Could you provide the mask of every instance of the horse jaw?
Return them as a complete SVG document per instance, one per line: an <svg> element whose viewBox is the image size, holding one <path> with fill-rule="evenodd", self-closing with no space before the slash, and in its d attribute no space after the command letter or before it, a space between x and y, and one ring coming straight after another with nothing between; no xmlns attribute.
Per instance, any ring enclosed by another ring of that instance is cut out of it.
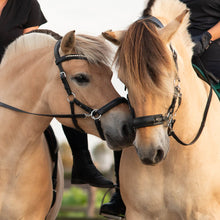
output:
<svg viewBox="0 0 220 220"><path fill-rule="evenodd" d="M169 149L169 138L167 134L166 129L162 126L158 126L160 127L151 128L149 129L145 128L136 132L136 138L134 142L134 145L136 149L138 155L143 164L148 165L155 165L165 159L168 153Z"/></svg>

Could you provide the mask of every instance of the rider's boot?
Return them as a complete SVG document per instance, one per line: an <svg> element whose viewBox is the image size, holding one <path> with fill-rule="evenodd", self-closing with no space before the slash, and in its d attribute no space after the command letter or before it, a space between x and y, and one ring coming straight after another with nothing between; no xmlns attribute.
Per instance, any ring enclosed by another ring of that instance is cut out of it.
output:
<svg viewBox="0 0 220 220"><path fill-rule="evenodd" d="M88 149L88 145L87 134L65 126L63 126L63 130L65 134L71 148L73 156L73 163L72 174L71 183L74 184L90 184L91 186L103 188L113 188L114 186L112 182L104 177L96 168L93 163L90 153Z"/></svg>
<svg viewBox="0 0 220 220"><path fill-rule="evenodd" d="M115 169L116 183L118 187L116 187L115 192L111 198L110 202L107 203L102 205L100 210L100 214L106 217L108 217L114 219L122 219L120 218L125 216L126 207L121 197L119 185L119 168L121 155L122 151L114 151Z"/></svg>

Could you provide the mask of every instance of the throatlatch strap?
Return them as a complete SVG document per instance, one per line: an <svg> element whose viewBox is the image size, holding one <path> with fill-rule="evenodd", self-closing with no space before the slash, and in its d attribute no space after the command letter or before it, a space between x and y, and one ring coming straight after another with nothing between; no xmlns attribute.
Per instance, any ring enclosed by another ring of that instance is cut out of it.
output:
<svg viewBox="0 0 220 220"><path fill-rule="evenodd" d="M101 122L100 119L96 119L95 122L96 127L102 140L106 140L104 136L103 130L101 126Z"/></svg>
<svg viewBox="0 0 220 220"><path fill-rule="evenodd" d="M69 102L70 103L70 107L72 115L72 121L74 125L76 128L77 129L82 132L84 133L84 132L79 126L75 116L74 104L74 100Z"/></svg>

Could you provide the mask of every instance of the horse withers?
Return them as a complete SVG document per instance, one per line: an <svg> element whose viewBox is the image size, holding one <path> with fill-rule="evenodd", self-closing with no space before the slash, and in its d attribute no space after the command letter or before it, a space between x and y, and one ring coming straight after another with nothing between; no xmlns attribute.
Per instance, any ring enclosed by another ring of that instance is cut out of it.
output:
<svg viewBox="0 0 220 220"><path fill-rule="evenodd" d="M210 90L210 86L199 78L193 69L191 61L193 44L187 29L189 21L189 14L185 5L177 0L151 0L144 12L142 18L132 24L126 31L114 32L109 31L102 34L109 40L120 45L115 58L119 69L119 77L128 89L128 95L130 103L134 111L134 127L136 127L136 137L134 143L135 147L124 149L121 162L120 173L121 193L126 206L126 220L133 220L205 220L220 219L220 138L219 134L220 126L220 103L215 93Z"/></svg>
<svg viewBox="0 0 220 220"><path fill-rule="evenodd" d="M1 177L0 186L0 219L9 220L18 219L31 220L56 219L62 200L63 182L63 169L60 155L58 155L58 169L56 191L56 202L50 210L53 197L52 177L53 165L43 132L49 125L54 116L64 125L81 129L88 133L98 136L102 134L111 148L125 147L133 142L134 132L131 126L131 118L127 103L121 99L111 84L112 73L109 67L109 56L110 50L101 37L93 37L85 35L75 35L74 31L66 34L62 40L58 42L50 35L37 33L33 33L20 37L7 48L0 67L0 99L1 103L0 114L1 127L0 136L0 153L1 157L0 166Z"/></svg>

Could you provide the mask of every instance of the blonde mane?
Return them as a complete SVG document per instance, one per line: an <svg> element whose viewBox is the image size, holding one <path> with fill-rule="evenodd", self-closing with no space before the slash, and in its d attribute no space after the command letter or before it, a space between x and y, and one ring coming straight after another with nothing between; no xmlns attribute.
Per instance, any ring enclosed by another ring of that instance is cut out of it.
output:
<svg viewBox="0 0 220 220"><path fill-rule="evenodd" d="M112 55L112 51L110 47L105 42L103 37L95 37L87 35L76 35L76 39L75 48L74 48L77 54L80 54L86 56L89 62L92 63L103 63L107 65L109 65L111 62ZM32 33L24 35L23 35L10 44L7 48L1 63L3 65L7 60L12 59L18 56L18 54L22 54L29 51L33 51L33 50L42 48L54 46L56 39L52 36L50 34L42 33Z"/></svg>
<svg viewBox="0 0 220 220"><path fill-rule="evenodd" d="M28 51L42 48L52 46L56 41L52 36L40 33L33 33L29 34L23 35L18 38L8 46L3 57L1 64L2 65L7 62L7 60L12 59L16 57L20 54L22 54L28 52Z"/></svg>

